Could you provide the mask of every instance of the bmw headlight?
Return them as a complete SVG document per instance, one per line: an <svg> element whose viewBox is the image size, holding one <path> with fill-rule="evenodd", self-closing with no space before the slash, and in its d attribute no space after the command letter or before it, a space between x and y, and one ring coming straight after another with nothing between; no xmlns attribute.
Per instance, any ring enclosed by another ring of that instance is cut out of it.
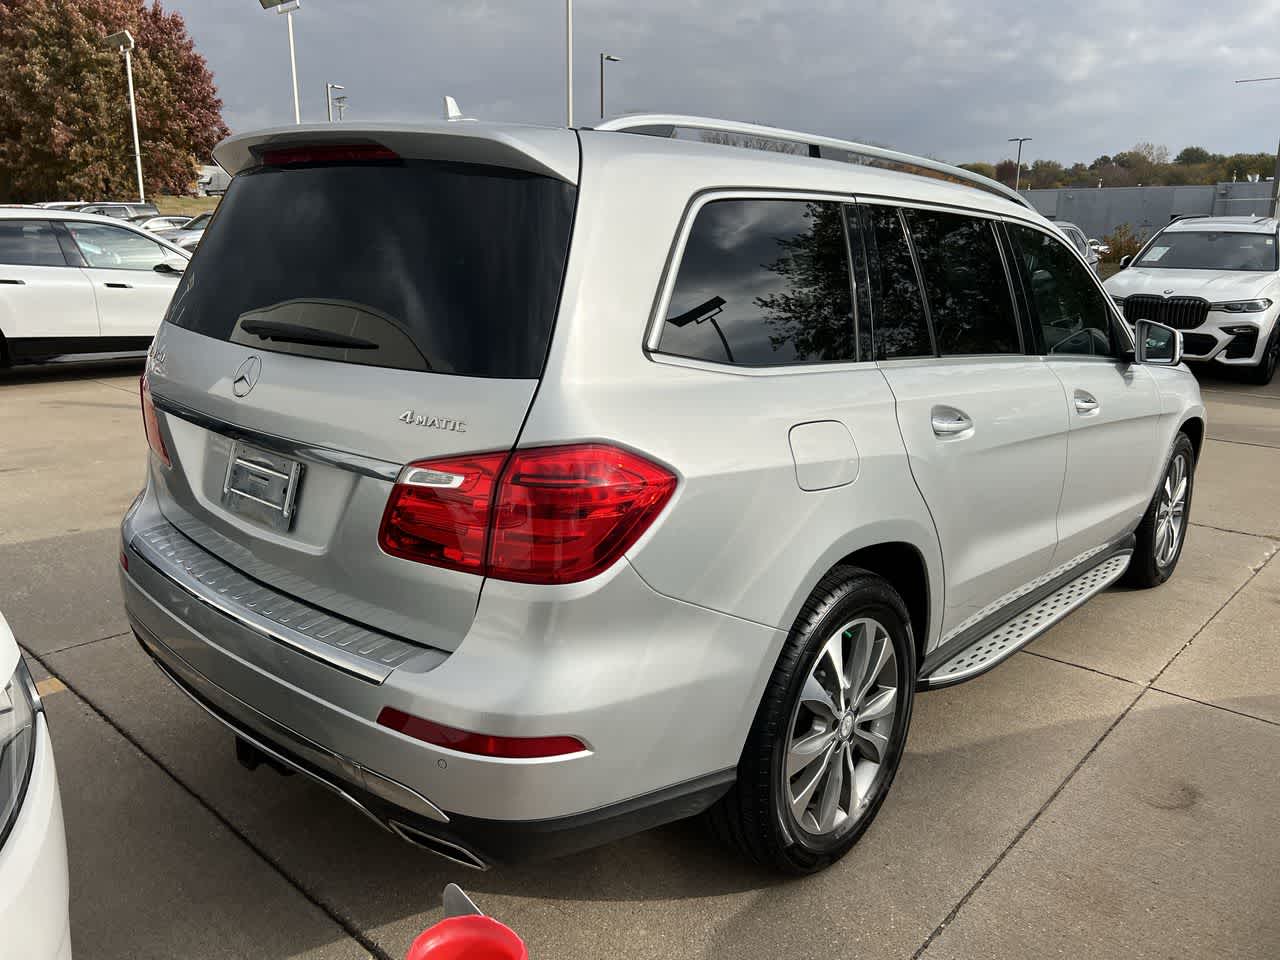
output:
<svg viewBox="0 0 1280 960"><path fill-rule="evenodd" d="M34 683L23 661L19 656L16 671L0 693L0 847L7 837L22 801L34 761L35 743L35 719L40 707Z"/></svg>
<svg viewBox="0 0 1280 960"><path fill-rule="evenodd" d="M1253 299L1255 300L1236 301L1211 304L1212 310L1234 313L1254 313L1266 311L1272 304L1271 299Z"/></svg>

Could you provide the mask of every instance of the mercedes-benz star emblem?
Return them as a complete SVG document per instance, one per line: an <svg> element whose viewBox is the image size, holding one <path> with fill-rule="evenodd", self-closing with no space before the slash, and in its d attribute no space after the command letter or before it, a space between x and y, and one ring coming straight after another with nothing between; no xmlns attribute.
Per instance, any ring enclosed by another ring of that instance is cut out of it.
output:
<svg viewBox="0 0 1280 960"><path fill-rule="evenodd" d="M232 383L234 395L238 398L243 398L252 390L258 381L261 371L261 359L255 355L246 359L237 370Z"/></svg>

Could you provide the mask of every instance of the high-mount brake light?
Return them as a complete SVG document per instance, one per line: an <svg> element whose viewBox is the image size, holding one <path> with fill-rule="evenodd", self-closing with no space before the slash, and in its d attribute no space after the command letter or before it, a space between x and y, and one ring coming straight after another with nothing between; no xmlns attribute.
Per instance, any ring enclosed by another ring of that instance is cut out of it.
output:
<svg viewBox="0 0 1280 960"><path fill-rule="evenodd" d="M171 460L164 443L160 430L157 413L152 398L146 372L140 378L139 384L141 407L145 433L150 448L166 467L172 466Z"/></svg>
<svg viewBox="0 0 1280 960"><path fill-rule="evenodd" d="M404 559L506 580L537 584L560 584L584 581L606 570L638 540L660 514L676 488L677 478L670 470L626 449L603 443L582 443L421 461L406 466L391 493L379 531L379 545L388 554Z"/></svg>
<svg viewBox="0 0 1280 960"><path fill-rule="evenodd" d="M399 160L399 155L386 147L376 144L346 144L344 145L316 145L278 148L265 150L262 154L262 162L268 166L282 166L317 163L342 163Z"/></svg>
<svg viewBox="0 0 1280 960"><path fill-rule="evenodd" d="M587 751L587 745L577 738L569 736L519 737L496 736L457 729L406 713L388 706L382 708L377 718L378 724L430 744L445 747L459 752L494 758L513 759L532 759L562 756Z"/></svg>

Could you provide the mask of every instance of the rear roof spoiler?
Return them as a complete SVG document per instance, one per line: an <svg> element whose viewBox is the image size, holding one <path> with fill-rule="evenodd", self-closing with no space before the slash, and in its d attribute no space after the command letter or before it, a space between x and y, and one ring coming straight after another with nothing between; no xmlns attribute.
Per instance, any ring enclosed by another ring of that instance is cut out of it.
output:
<svg viewBox="0 0 1280 960"><path fill-rule="evenodd" d="M260 165L265 150L317 145L378 144L405 158L431 159L490 165L525 171L576 184L579 176L579 154L576 134L566 129L525 125L443 120L418 124L383 124L371 125L323 123L284 126L233 136L215 147L214 160L231 176Z"/></svg>

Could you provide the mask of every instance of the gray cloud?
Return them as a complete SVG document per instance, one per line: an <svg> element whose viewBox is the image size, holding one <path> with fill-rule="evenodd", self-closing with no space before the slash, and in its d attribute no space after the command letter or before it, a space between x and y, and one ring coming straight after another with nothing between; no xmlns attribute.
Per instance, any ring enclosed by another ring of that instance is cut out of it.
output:
<svg viewBox="0 0 1280 960"><path fill-rule="evenodd" d="M1145 140L1178 148L1194 142L1220 152L1271 149L1280 84L1233 85L1236 78L1280 73L1277 0L1243 0L1214 9L1196 0L1077 0L1069 4L1014 0L939 0L878 4L815 0L646 0L575 0L575 119L586 124L598 115L597 56L604 49L625 59L609 66L609 112L656 110L724 116L870 140L950 160L999 159L1010 135L1033 136L1026 156L1085 161ZM411 120L439 116L441 94L453 94L470 115L493 119L564 122L562 0L305 0L295 20L304 119L323 119L324 81L343 82L350 99L349 119ZM166 6L180 11L214 71L230 126L239 131L292 119L285 23L252 0L169 0Z"/></svg>

